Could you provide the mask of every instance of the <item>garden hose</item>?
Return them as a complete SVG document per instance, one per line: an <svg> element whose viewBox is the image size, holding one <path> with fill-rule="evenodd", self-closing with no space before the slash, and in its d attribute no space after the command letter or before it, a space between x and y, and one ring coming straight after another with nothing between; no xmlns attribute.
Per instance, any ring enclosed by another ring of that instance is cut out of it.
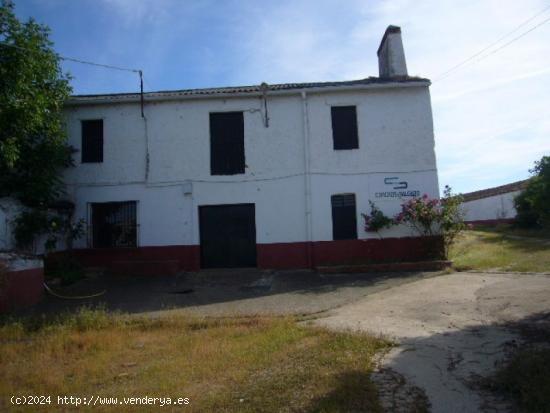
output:
<svg viewBox="0 0 550 413"><path fill-rule="evenodd" d="M66 296L56 293L44 282L43 284L47 292L56 297L64 299L85 299L94 298L102 295L105 294L106 290L104 290L98 293L90 295L84 296Z"/></svg>

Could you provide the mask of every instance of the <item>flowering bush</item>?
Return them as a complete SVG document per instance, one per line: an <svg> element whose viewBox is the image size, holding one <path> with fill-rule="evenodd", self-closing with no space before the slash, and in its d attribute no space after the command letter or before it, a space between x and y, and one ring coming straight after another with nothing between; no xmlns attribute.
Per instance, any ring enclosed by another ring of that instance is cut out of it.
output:
<svg viewBox="0 0 550 413"><path fill-rule="evenodd" d="M395 218L396 223L403 223L408 225L421 235L423 236L442 235L444 243L444 253L447 258L449 249L459 233L465 229L464 216L460 208L462 201L462 196L452 195L450 186L445 186L444 192L444 196L441 200L437 199L431 199L425 194L420 198L414 198L407 201L402 204L402 210Z"/></svg>
<svg viewBox="0 0 550 413"><path fill-rule="evenodd" d="M414 229L421 236L432 236L437 235L442 236L444 245L444 251L445 257L448 257L449 248L453 243L460 232L466 228L464 221L464 216L460 208L463 198L458 195L453 195L449 186L445 186L444 193L444 197L440 199L430 199L426 193L422 197L410 199L402 203L401 210L394 218L388 217L371 201L369 201L371 209L370 215L366 214L361 214L365 222L364 227L365 231L370 232L377 232L384 228L389 228L392 226L402 224L407 225Z"/></svg>
<svg viewBox="0 0 550 413"><path fill-rule="evenodd" d="M365 222L364 227L365 231L370 232L377 232L384 228L388 228L395 225L394 219L387 217L372 201L368 201L371 208L370 215L365 214L361 214Z"/></svg>
<svg viewBox="0 0 550 413"><path fill-rule="evenodd" d="M437 199L429 199L428 195L424 194L421 198L413 198L403 203L401 212L394 218L397 223L404 223L410 226L417 231L420 235L427 236L438 234L439 230L439 226L438 226L441 214L441 202Z"/></svg>

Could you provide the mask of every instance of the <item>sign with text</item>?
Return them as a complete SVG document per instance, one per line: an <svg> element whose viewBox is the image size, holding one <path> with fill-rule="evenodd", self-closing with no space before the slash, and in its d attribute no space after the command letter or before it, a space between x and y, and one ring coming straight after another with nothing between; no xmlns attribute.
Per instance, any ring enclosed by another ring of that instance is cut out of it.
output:
<svg viewBox="0 0 550 413"><path fill-rule="evenodd" d="M383 178L383 185L381 185L380 190L374 192L375 198L392 198L415 197L420 197L420 190L410 188L409 181L398 176L394 175L395 176L387 176Z"/></svg>

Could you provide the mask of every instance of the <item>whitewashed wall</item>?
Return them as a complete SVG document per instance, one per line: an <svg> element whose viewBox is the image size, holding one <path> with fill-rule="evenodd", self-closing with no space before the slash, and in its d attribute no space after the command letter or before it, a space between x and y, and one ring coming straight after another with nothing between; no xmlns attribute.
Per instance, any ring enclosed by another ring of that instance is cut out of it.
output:
<svg viewBox="0 0 550 413"><path fill-rule="evenodd" d="M139 104L118 104L69 107L66 112L70 143L79 150L81 145L80 120L100 118L104 120L104 162L97 164L80 164L80 154L76 156L76 167L67 171L65 178L76 207L75 218L87 218L87 205L92 202L138 200L139 245L191 245L199 243L198 205L256 203L257 243L268 243L307 241L306 212L306 188L303 101L298 93L294 95L268 97L269 128L264 127L261 100L257 98L193 99L170 102L146 103L146 124L140 116ZM330 195L351 192L356 192L359 238L377 236L363 232L360 213L369 211L368 200L372 199L388 214L397 213L401 200L397 198L376 196L381 193L395 192L393 183L385 183L385 178L395 178L399 182L407 182L407 190L438 197L438 188L431 109L428 87L418 87L348 92L308 94L309 140L312 228L313 240L331 240L332 234ZM209 112L244 111L246 174L231 176L210 176L210 157ZM331 105L357 105L359 150L333 151L330 109ZM411 234L406 228L388 230L387 235L403 236ZM147 152L150 158L148 172L146 166ZM80 240L76 246L85 246L85 240Z"/></svg>
<svg viewBox="0 0 550 413"><path fill-rule="evenodd" d="M522 191L516 191L485 198L475 200L468 202L464 202L462 206L465 216L465 221L495 220L500 219L510 219L516 217L516 211L514 205L514 198Z"/></svg>

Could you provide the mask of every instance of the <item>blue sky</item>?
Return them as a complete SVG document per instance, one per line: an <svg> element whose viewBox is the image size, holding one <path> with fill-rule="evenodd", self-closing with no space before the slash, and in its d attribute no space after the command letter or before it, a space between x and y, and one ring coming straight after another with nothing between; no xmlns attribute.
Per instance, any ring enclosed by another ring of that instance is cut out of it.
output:
<svg viewBox="0 0 550 413"><path fill-rule="evenodd" d="M357 79L377 75L376 50L386 25L401 25L409 73L435 80L431 88L440 185L450 184L456 191L467 192L526 178L534 160L550 153L550 21L489 57L478 59L523 32L550 17L550 9L445 79L436 80L442 73L506 34L550 4L547 0L495 0L289 1L91 0L15 0L17 15L24 19L31 16L50 27L56 50L62 55L107 64L144 69L146 90L158 90L268 83ZM66 62L63 67L72 74L74 92L79 94L136 91L139 84L136 75Z"/></svg>

